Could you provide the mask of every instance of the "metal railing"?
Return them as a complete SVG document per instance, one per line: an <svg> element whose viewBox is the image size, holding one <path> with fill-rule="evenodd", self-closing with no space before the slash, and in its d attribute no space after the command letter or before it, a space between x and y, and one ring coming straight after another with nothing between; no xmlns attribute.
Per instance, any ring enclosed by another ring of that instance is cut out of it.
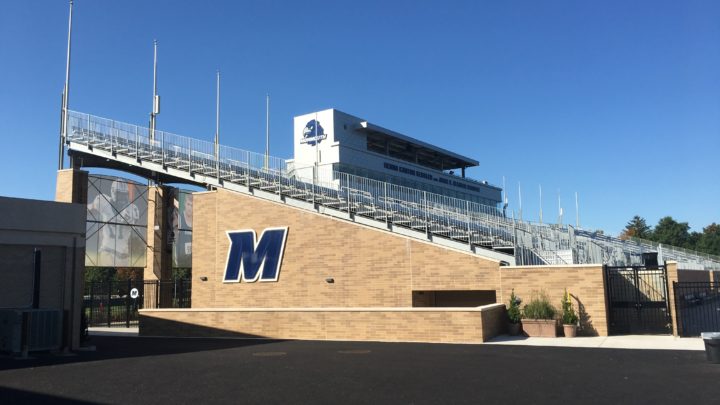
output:
<svg viewBox="0 0 720 405"><path fill-rule="evenodd" d="M567 226L552 225L518 221L503 216L501 211L494 207L337 171L321 171L314 167L288 167L285 160L231 147L220 145L216 155L214 143L157 130L152 140L149 129L87 114L71 111L68 120L68 143L83 145L90 151L97 149L132 158L137 162L150 161L194 177L200 175L214 179L222 186L226 182L259 189L284 196L334 208L338 210L456 241L474 247L514 251L517 265L531 265L565 262L558 253L552 254L547 252L569 251L576 264L591 264L628 265L641 264L643 253L657 250L652 245L636 241L627 241ZM720 269L720 258L691 254L663 246L663 259L694 263L705 268Z"/></svg>
<svg viewBox="0 0 720 405"><path fill-rule="evenodd" d="M138 310L145 308L191 308L191 280L177 279L164 281L154 280L131 280L91 282L85 283L85 291L83 303L83 314L87 326L122 327L137 326L139 321ZM136 289L136 296L131 292Z"/></svg>
<svg viewBox="0 0 720 405"><path fill-rule="evenodd" d="M677 316L678 332L681 336L687 337L694 336L699 336L702 332L715 331L720 330L720 282L673 282L673 289L675 296L675 304Z"/></svg>

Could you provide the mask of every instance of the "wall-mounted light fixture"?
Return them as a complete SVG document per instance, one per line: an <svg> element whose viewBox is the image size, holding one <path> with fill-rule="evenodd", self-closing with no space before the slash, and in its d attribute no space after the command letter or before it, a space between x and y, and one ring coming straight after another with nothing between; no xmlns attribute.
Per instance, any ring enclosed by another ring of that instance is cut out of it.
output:
<svg viewBox="0 0 720 405"><path fill-rule="evenodd" d="M334 282L334 278L330 277L329 277L325 279L325 282L329 284L333 284Z"/></svg>
<svg viewBox="0 0 720 405"><path fill-rule="evenodd" d="M204 282L208 280L208 277L204 276L202 276L201 275L200 280Z"/></svg>

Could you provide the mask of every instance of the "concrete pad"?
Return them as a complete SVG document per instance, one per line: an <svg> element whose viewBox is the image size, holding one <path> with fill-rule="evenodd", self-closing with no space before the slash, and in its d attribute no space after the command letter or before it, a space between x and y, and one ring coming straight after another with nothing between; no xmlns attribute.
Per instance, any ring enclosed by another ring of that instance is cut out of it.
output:
<svg viewBox="0 0 720 405"><path fill-rule="evenodd" d="M675 350L693 350L704 351L704 343L702 339L698 338L682 338L671 336L660 336L638 335L616 336L604 337L548 338L513 336L502 335L495 338L484 344L497 345L536 346L561 347L596 348L621 349Z"/></svg>
<svg viewBox="0 0 720 405"><path fill-rule="evenodd" d="M88 327L88 334L91 336L116 336L137 337L139 333L139 327L122 328L94 327Z"/></svg>

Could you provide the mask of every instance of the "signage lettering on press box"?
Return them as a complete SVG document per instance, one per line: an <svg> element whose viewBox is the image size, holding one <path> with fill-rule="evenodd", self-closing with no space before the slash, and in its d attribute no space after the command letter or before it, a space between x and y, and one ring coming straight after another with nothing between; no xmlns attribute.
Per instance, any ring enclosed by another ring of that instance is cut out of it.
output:
<svg viewBox="0 0 720 405"><path fill-rule="evenodd" d="M257 241L255 230L248 230L226 231L230 244L223 282L257 282L273 282L278 280L288 230L287 226L278 228L266 228Z"/></svg>

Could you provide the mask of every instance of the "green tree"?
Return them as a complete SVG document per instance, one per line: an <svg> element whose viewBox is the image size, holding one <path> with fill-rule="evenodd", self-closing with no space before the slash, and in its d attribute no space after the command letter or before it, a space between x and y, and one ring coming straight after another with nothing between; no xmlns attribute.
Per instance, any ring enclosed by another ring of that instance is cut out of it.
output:
<svg viewBox="0 0 720 405"><path fill-rule="evenodd" d="M110 280L117 281L117 276L115 268L103 267L91 267L89 266L85 268L84 274L84 278L85 282L104 282Z"/></svg>
<svg viewBox="0 0 720 405"><path fill-rule="evenodd" d="M676 221L670 216L667 216L660 219L652 234L652 240L659 243L666 244L679 247L690 248L692 249L691 243L691 239L689 231L690 228L687 222L680 223Z"/></svg>
<svg viewBox="0 0 720 405"><path fill-rule="evenodd" d="M620 236L620 239L629 239L633 237L641 238L646 239L651 236L651 228L647 224L645 219L637 215L635 215L627 224Z"/></svg>
<svg viewBox="0 0 720 405"><path fill-rule="evenodd" d="M713 223L704 228L702 233L699 238L697 245L697 250L708 253L716 255L720 255L720 225Z"/></svg>

